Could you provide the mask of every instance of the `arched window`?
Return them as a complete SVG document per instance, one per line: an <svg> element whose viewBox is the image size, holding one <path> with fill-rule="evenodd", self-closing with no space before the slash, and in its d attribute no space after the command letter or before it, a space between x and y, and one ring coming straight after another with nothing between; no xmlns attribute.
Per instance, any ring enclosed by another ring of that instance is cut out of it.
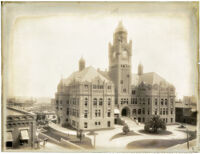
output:
<svg viewBox="0 0 200 154"><path fill-rule="evenodd" d="M161 105L163 105L164 101L164 99L161 99Z"/></svg>
<svg viewBox="0 0 200 154"><path fill-rule="evenodd" d="M101 97L99 100L99 105L102 106L103 104L103 99Z"/></svg>
<svg viewBox="0 0 200 154"><path fill-rule="evenodd" d="M165 105L169 104L168 103L168 100L166 98L165 100Z"/></svg>

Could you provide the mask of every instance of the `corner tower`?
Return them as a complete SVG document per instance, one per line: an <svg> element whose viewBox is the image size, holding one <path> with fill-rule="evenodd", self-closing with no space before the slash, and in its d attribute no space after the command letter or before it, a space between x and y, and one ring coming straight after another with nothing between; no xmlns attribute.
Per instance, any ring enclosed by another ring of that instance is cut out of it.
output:
<svg viewBox="0 0 200 154"><path fill-rule="evenodd" d="M115 31L113 35L113 44L109 43L109 75L113 82L115 86L115 104L119 107L123 105L124 103L128 104L130 103L131 93L131 65L132 47L132 43L131 39L128 43L127 38L127 32L125 28L123 26L122 22L119 22L118 26Z"/></svg>

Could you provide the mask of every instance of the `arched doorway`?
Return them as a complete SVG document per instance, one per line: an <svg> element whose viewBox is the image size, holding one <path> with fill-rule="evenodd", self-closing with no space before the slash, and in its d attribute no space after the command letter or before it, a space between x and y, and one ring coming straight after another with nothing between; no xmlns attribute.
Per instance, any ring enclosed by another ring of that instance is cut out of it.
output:
<svg viewBox="0 0 200 154"><path fill-rule="evenodd" d="M130 109L127 107L123 108L121 111L121 115L124 116L130 116Z"/></svg>

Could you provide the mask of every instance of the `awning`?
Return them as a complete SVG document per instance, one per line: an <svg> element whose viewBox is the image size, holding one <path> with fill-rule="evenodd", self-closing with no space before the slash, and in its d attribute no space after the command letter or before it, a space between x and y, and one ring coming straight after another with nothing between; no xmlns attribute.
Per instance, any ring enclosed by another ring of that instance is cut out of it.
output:
<svg viewBox="0 0 200 154"><path fill-rule="evenodd" d="M29 140L28 130L21 130L21 138L19 139L24 140Z"/></svg>
<svg viewBox="0 0 200 154"><path fill-rule="evenodd" d="M12 142L13 140L12 132L7 132L6 135L7 140L5 141L9 142Z"/></svg>
<svg viewBox="0 0 200 154"><path fill-rule="evenodd" d="M114 109L114 114L120 114L120 113L119 109Z"/></svg>

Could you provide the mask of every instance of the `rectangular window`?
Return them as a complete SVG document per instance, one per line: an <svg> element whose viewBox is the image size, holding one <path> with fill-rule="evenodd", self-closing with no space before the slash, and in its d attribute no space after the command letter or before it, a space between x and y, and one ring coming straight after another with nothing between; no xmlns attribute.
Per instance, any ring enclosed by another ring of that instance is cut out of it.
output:
<svg viewBox="0 0 200 154"><path fill-rule="evenodd" d="M150 105L150 98L148 98L148 105Z"/></svg>
<svg viewBox="0 0 200 154"><path fill-rule="evenodd" d="M111 111L109 109L107 115L109 118L111 115Z"/></svg>
<svg viewBox="0 0 200 154"><path fill-rule="evenodd" d="M173 122L173 118L171 118L171 122Z"/></svg>
<svg viewBox="0 0 200 154"><path fill-rule="evenodd" d="M169 104L168 103L168 100L166 98L165 100L165 105Z"/></svg>
<svg viewBox="0 0 200 154"><path fill-rule="evenodd" d="M108 105L111 105L111 98L108 98Z"/></svg>
<svg viewBox="0 0 200 154"><path fill-rule="evenodd" d="M93 101L93 105L96 106L97 104L97 98L94 98Z"/></svg>
<svg viewBox="0 0 200 154"><path fill-rule="evenodd" d="M107 127L110 127L111 126L111 122L109 120L107 123Z"/></svg>
<svg viewBox="0 0 200 154"><path fill-rule="evenodd" d="M138 114L141 114L141 109L138 109Z"/></svg>
<svg viewBox="0 0 200 154"><path fill-rule="evenodd" d="M136 109L133 109L133 114L136 114Z"/></svg>
<svg viewBox="0 0 200 154"><path fill-rule="evenodd" d="M145 98L143 98L143 104L145 104Z"/></svg>
<svg viewBox="0 0 200 154"><path fill-rule="evenodd" d="M168 108L166 108L166 115L168 115Z"/></svg>
<svg viewBox="0 0 200 154"><path fill-rule="evenodd" d="M121 80L120 83L123 84L123 80Z"/></svg>
<svg viewBox="0 0 200 154"><path fill-rule="evenodd" d="M86 109L84 112L84 118L88 118L88 111Z"/></svg>
<svg viewBox="0 0 200 154"><path fill-rule="evenodd" d="M123 98L121 98L121 104L123 104Z"/></svg>
<svg viewBox="0 0 200 154"><path fill-rule="evenodd" d="M161 99L161 105L163 105L164 101L165 100Z"/></svg>
<svg viewBox="0 0 200 154"><path fill-rule="evenodd" d="M95 110L95 117L99 116L98 115L98 110Z"/></svg>
<svg viewBox="0 0 200 154"><path fill-rule="evenodd" d="M85 98L85 102L84 105L87 106L88 104L88 98Z"/></svg>
<svg viewBox="0 0 200 154"><path fill-rule="evenodd" d="M165 108L163 108L163 115L165 115Z"/></svg>
<svg viewBox="0 0 200 154"><path fill-rule="evenodd" d="M155 105L157 105L157 98L155 98Z"/></svg>
<svg viewBox="0 0 200 154"><path fill-rule="evenodd" d="M101 115L101 110L99 110L98 113L98 117L102 116Z"/></svg>
<svg viewBox="0 0 200 154"><path fill-rule="evenodd" d="M102 106L103 104L103 99L101 97L99 100L99 105Z"/></svg>
<svg viewBox="0 0 200 154"><path fill-rule="evenodd" d="M88 125L86 121L84 124L84 128L88 128Z"/></svg>
<svg viewBox="0 0 200 154"><path fill-rule="evenodd" d="M143 113L144 115L145 113L145 109L144 107L142 111Z"/></svg>

